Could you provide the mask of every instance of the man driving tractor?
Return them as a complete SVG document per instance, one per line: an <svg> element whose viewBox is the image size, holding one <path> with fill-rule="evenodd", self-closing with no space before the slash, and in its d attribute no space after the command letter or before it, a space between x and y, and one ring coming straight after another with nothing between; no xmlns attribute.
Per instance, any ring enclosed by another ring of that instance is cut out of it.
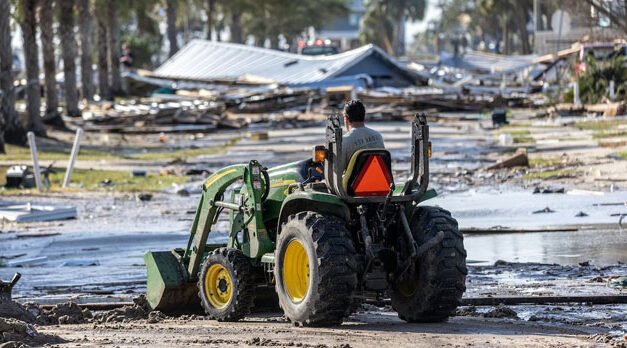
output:
<svg viewBox="0 0 627 348"><path fill-rule="evenodd" d="M383 138L381 134L365 125L365 106L358 100L350 100L345 104L343 115L344 121L347 131L342 140L343 146L341 158L342 158L342 166L346 168L353 154L357 151L363 149L385 148Z"/></svg>

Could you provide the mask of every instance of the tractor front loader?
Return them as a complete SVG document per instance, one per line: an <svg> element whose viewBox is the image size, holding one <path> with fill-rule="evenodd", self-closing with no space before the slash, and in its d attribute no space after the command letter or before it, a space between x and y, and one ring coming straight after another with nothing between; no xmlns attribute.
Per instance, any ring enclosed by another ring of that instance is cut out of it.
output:
<svg viewBox="0 0 627 348"><path fill-rule="evenodd" d="M412 122L411 176L401 185L395 185L392 174L390 153L384 149L358 150L347 164L339 163L342 149L342 129L338 115L334 115L326 122L326 144L314 147L313 158L268 169L256 161L221 169L206 180L186 248L163 252L148 252L145 257L147 268L147 301L153 309L169 312L185 312L202 307L210 318L225 321L236 321L249 314L255 300L265 289L274 288L279 304L287 317L297 325L315 326L340 324L363 299L379 300L389 297L400 318L409 322L443 321L453 314L465 290L466 258L462 235L450 213L440 208L418 205L423 201L436 196L435 191L427 189L431 146L426 118L418 114ZM209 244L207 240L212 227L225 209L229 212L229 234L227 244Z"/></svg>

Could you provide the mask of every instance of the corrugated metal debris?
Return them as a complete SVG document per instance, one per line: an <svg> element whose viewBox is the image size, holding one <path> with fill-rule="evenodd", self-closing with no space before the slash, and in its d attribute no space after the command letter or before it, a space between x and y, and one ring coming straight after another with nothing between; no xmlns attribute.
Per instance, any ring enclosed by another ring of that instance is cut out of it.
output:
<svg viewBox="0 0 627 348"><path fill-rule="evenodd" d="M262 48L238 44L201 40L193 40L153 72L153 76L161 78L213 82L234 82L254 84L263 84L278 83L292 86L329 87L336 79L338 84L362 85L368 82L375 84L367 87L390 86L409 86L415 84L418 76L407 70L381 49L373 45L368 45L339 54L328 56L312 56L300 55Z"/></svg>
<svg viewBox="0 0 627 348"><path fill-rule="evenodd" d="M0 201L0 219L15 222L25 222L48 221L70 219L76 218L77 214L76 208L72 206L35 203L12 202L10 201Z"/></svg>

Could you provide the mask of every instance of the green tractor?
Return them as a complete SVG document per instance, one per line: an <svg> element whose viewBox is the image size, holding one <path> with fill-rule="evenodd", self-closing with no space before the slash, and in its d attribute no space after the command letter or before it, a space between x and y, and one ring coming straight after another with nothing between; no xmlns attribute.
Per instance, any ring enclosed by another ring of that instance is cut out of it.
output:
<svg viewBox="0 0 627 348"><path fill-rule="evenodd" d="M390 153L384 149L369 149L356 152L346 167L339 163L342 146L342 129L338 115L332 115L326 123L326 146L315 146L311 159L267 169L253 159L247 164L232 165L217 171L204 182L202 195L191 230L191 235L186 248L160 252L149 252L144 256L147 267L147 300L152 309L167 312L184 312L202 306L209 317L221 321L237 321L249 314L257 298L271 289L284 313L294 324L304 326L338 325L364 300L380 300L389 297L400 318L409 322L435 322L445 320L454 313L465 290L466 267L463 237L450 213L437 207L423 206L419 203L436 195L435 190L427 190L429 174L428 160L431 152L428 127L424 115L417 115L412 122L412 142L411 175L403 185L394 185ZM228 211L230 228L227 245L208 244L208 235L224 209Z"/></svg>

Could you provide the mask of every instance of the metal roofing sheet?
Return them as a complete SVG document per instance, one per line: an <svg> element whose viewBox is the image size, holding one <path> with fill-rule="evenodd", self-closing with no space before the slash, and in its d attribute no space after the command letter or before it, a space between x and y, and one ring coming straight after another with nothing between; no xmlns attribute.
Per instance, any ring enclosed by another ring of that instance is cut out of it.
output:
<svg viewBox="0 0 627 348"><path fill-rule="evenodd" d="M373 45L368 45L339 54L327 56L306 56L238 44L217 42L204 40L193 40L154 71L154 76L163 78L200 80L204 81L221 80L255 80L291 84L311 83L333 78L371 54L376 54L384 60L400 69L404 70L400 65L379 48Z"/></svg>

